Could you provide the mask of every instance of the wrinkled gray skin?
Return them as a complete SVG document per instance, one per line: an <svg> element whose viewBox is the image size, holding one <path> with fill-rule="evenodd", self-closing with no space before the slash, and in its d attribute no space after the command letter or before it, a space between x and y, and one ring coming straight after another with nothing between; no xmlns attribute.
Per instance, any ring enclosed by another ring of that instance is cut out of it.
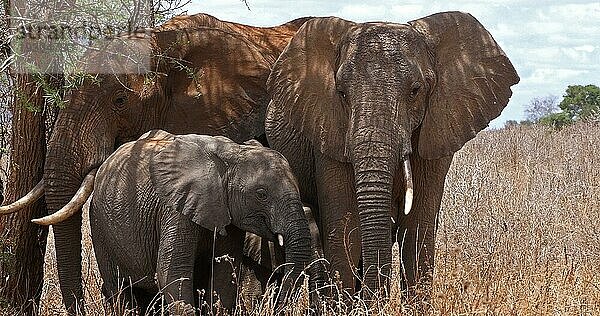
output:
<svg viewBox="0 0 600 316"><path fill-rule="evenodd" d="M162 131L151 131L134 142L127 143L114 152L99 169L95 182L95 190L90 206L90 225L99 268L104 281L103 292L109 298L119 291L119 282L131 279L136 303L144 310L160 288L168 301L181 300L191 305L197 296L195 289L210 289L210 267L214 229L220 232L216 242L216 255L229 254L236 258L235 265L239 266L246 230L273 242L278 234L284 235L285 259L291 264L291 280L295 279L308 263L310 256L310 232L299 196L297 184L285 159L278 153L267 148L235 144L227 138L195 135L176 136ZM231 268L227 262L215 265L214 285L226 307L233 307L236 289L231 283Z"/></svg>
<svg viewBox="0 0 600 316"><path fill-rule="evenodd" d="M406 286L430 282L433 264L436 223L444 187L444 181L454 153L502 111L511 95L510 86L519 82L519 77L505 54L481 24L469 14L458 12L444 12L403 24L385 23L355 23L337 18L315 18L305 23L298 31L273 68L267 84L272 100L267 110L266 131L270 145L287 157L299 183L303 201L314 206L320 227L325 255L334 270L339 270L345 287L351 290L355 288L353 267L362 268L364 284L373 291L386 284L386 278L378 275L377 266L385 277L389 275L392 241L399 240L402 246L402 263ZM414 198L412 210L407 216L403 213L406 184L401 161L410 160L414 184ZM359 266L361 256L364 265Z"/></svg>

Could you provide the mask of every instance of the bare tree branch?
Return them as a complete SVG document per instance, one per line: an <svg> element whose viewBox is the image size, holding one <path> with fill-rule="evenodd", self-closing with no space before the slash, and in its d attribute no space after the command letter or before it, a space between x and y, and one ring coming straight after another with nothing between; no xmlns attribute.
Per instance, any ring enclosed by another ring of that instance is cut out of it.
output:
<svg viewBox="0 0 600 316"><path fill-rule="evenodd" d="M560 110L558 106L558 97L554 95L547 95L549 96L538 97L532 98L528 104L524 106L527 119L532 122L538 122L541 118L550 114L558 112Z"/></svg>

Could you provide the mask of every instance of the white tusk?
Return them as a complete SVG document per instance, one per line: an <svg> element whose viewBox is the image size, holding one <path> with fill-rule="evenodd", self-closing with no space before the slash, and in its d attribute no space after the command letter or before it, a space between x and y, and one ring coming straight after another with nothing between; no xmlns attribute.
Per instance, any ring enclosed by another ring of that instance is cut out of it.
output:
<svg viewBox="0 0 600 316"><path fill-rule="evenodd" d="M413 187L412 174L410 162L409 158L406 158L403 163L404 174L406 182L405 203L404 212L405 216L409 214L412 208L413 200Z"/></svg>
<svg viewBox="0 0 600 316"><path fill-rule="evenodd" d="M44 188L45 188L43 180L40 180L34 188L24 196L18 200L8 205L0 207L0 215L5 215L13 213L18 211L26 207L36 201L44 195Z"/></svg>
<svg viewBox="0 0 600 316"><path fill-rule="evenodd" d="M413 198L413 189L406 189L405 200L404 214L407 215L409 214L412 208Z"/></svg>
<svg viewBox="0 0 600 316"><path fill-rule="evenodd" d="M281 234L277 234L277 238L278 240L279 246L283 247L284 243L284 240L282 235Z"/></svg>
<svg viewBox="0 0 600 316"><path fill-rule="evenodd" d="M80 187L71 200L62 208L56 212L50 215L37 219L33 219L32 222L41 225L50 225L58 223L63 221L70 217L81 209L81 208L93 191L94 183L95 176L97 169L94 169L87 174L82 183Z"/></svg>

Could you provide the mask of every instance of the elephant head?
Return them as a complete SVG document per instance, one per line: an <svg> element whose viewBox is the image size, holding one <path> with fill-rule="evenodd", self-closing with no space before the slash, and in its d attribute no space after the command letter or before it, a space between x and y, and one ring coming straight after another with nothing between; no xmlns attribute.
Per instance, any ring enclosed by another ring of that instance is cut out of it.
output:
<svg viewBox="0 0 600 316"><path fill-rule="evenodd" d="M405 213L410 210L412 180L409 157L416 154L427 160L450 156L472 138L503 110L511 94L510 86L518 82L519 78L506 55L483 26L471 15L459 12L445 12L412 21L407 24L379 23L356 23L333 17L312 19L301 27L277 61L267 83L272 100L267 111L275 113L303 135L312 145L314 149L331 158L351 164L353 168L362 244L363 271L370 271L365 273L365 285L374 289L377 284L377 269L366 269L379 265L386 274L391 258L390 214L392 209L392 186L395 173L404 169L406 194Z"/></svg>
<svg viewBox="0 0 600 316"><path fill-rule="evenodd" d="M232 224L242 229L277 243L285 249L286 269L290 281L295 280L309 263L311 258L311 238L308 221L303 208L297 183L285 158L276 151L260 146L239 145L224 137L213 137L201 135L178 135L155 156L150 164L150 175L159 197L164 203L190 217L195 223L211 231L215 229L223 233L226 225ZM293 284L286 282L286 291Z"/></svg>
<svg viewBox="0 0 600 316"><path fill-rule="evenodd" d="M108 60L94 48L88 52L88 65L104 65L108 73L91 76L70 93L67 107L60 111L48 145L43 180L31 193L16 203L0 209L0 214L12 212L45 194L48 210L51 215L66 206L71 214L79 214L57 224L54 229L58 267L62 294L67 307L75 305L74 295L78 300L83 297L80 285L81 265L81 212L77 213L87 196L74 196L77 192L90 194L93 178L83 181L86 176L103 162L120 144L136 138L150 129L161 128L173 133L196 133L227 136L236 141L243 141L264 134L263 122L268 100L266 82L272 64L304 20L300 19L274 28L258 28L221 21L206 14L188 17L179 17L150 32L144 40L122 41L129 38L117 38L106 51L121 56ZM128 54L148 50L147 69L130 68L141 66L128 60ZM36 221L45 224L57 222L58 218ZM88 187L80 188L82 183Z"/></svg>

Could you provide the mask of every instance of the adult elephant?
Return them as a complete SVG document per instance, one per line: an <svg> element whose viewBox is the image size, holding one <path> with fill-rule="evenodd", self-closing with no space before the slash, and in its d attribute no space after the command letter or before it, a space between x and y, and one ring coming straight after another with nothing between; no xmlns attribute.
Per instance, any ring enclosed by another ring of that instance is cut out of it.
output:
<svg viewBox="0 0 600 316"><path fill-rule="evenodd" d="M362 254L363 284L373 291L386 283L377 270L388 276L392 242L396 238L402 243L402 262L407 286L415 285L418 279L427 284L432 272L436 224L446 175L454 153L499 115L512 93L510 87L518 82L519 78L509 59L484 27L471 14L446 11L403 24L385 23L355 23L334 17L313 19L305 23L276 62L267 84L272 100L267 110L266 133L271 146L286 156L299 180L303 199L317 208L325 254L335 270L339 270L345 287L355 288L353 265L357 267Z"/></svg>
<svg viewBox="0 0 600 316"><path fill-rule="evenodd" d="M264 117L269 98L266 89L266 81L273 63L305 19L299 19L271 28L260 28L222 21L206 14L174 18L149 33L146 41L133 38L129 41L112 40L108 55L93 49L88 52L89 65L103 66L100 70L114 73L102 74L86 79L82 85L70 93L68 106L60 111L48 146L43 179L27 196L11 205L0 208L0 214L12 212L44 195L49 213L55 215L36 222L44 224L56 223L63 215L76 214L54 226L58 272L64 302L71 310L82 299L81 278L81 215L78 211L92 189L94 175L89 173L100 165L120 144L138 137L148 130L159 128L175 134L193 133L226 136L238 142L264 135ZM141 53L146 48L150 49L149 69L138 69L138 64L128 59L128 55Z"/></svg>

